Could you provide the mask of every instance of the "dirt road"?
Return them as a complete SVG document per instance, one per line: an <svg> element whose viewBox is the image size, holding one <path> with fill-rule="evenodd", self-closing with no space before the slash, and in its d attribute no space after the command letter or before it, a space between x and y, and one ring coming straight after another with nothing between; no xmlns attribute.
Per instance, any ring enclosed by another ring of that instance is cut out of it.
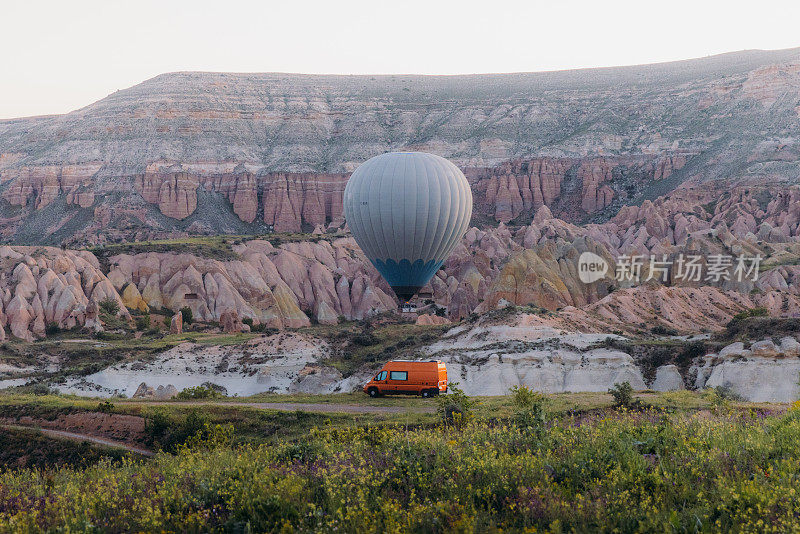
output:
<svg viewBox="0 0 800 534"><path fill-rule="evenodd" d="M122 442L94 436L59 430L50 429L19 425L0 425L0 427L18 430L33 430L41 432L45 436L84 442L85 441L109 447L122 449L142 455L147 456L155 456L154 452Z"/></svg>
<svg viewBox="0 0 800 534"><path fill-rule="evenodd" d="M231 402L225 401L221 402L207 401L187 401L173 404L179 405L198 406L224 406L247 407L257 409L287 411L300 411L326 413L375 413L379 414L411 413L435 413L435 406L381 406L349 404L307 403L283 402ZM138 405L162 405L166 402L134 401Z"/></svg>

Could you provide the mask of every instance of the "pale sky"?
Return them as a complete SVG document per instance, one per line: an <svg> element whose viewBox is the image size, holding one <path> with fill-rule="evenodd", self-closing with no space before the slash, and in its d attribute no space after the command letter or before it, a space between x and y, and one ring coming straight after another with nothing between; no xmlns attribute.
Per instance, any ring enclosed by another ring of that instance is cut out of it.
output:
<svg viewBox="0 0 800 534"><path fill-rule="evenodd" d="M279 2L234 0L134 0L127 2L112 0L0 0L0 118L68 112L161 73L181 70L369 74L394 73L444 74L533 71L648 63L691 58L744 49L780 49L800 46L800 1L747 2L690 0L634 1L573 0L525 1L492 0L472 3L467 1L289 0Z"/></svg>

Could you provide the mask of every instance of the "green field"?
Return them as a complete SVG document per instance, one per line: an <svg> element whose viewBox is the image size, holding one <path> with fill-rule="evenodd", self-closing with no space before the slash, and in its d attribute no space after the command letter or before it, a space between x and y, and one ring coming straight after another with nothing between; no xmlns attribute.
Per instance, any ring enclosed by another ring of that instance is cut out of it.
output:
<svg viewBox="0 0 800 534"><path fill-rule="evenodd" d="M800 408L737 402L721 392L644 393L620 406L607 394L524 395L470 399L477 405L453 407L449 394L437 401L401 398L381 398L376 405L409 408L401 413L362 414L264 410L255 406L265 402L366 405L376 402L358 394L278 396L264 395L235 401L255 404L251 408L223 399L214 403L118 401L110 405L93 400L54 396L0 395L0 418L55 420L64 414L102 412L111 416L138 416L148 421L141 443L159 452L152 460L43 438L30 431L3 433L6 453L0 471L0 532L68 531L73 532L569 532L574 531L667 532L783 532L800 530L800 501L796 489L800 473ZM23 451L26 439L46 453L15 463L13 450Z"/></svg>

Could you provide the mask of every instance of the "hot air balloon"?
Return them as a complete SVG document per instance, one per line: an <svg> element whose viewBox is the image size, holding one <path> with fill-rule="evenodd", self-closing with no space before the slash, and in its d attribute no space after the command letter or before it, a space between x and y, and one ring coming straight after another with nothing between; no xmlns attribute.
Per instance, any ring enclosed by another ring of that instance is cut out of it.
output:
<svg viewBox="0 0 800 534"><path fill-rule="evenodd" d="M402 302L408 302L435 274L453 250L468 228L471 216L473 200L469 184L462 172L451 162L437 155L419 152L387 153L371 158L356 169L347 183L344 194L344 211L346 220L358 245L388 283Z"/></svg>

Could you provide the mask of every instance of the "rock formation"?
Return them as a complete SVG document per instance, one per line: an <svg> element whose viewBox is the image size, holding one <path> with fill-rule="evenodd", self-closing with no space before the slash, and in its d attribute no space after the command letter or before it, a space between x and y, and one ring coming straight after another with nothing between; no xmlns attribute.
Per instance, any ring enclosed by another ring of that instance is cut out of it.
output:
<svg viewBox="0 0 800 534"><path fill-rule="evenodd" d="M149 386L144 382L142 382L133 394L131 398L162 400L170 399L176 397L179 391L172 385L158 385L156 388Z"/></svg>
<svg viewBox="0 0 800 534"><path fill-rule="evenodd" d="M148 306L158 308L162 306L175 310L188 306L200 321L221 321L223 312L230 311L241 319L250 317L255 323L280 328L309 326L311 317L324 324L336 323L340 315L348 319L361 319L396 307L391 291L357 248L351 237L329 241L287 243L276 248L267 241L255 240L233 247L242 260L220 261L184 254L156 253L114 256L109 277L119 290L129 283L134 284Z"/></svg>
<svg viewBox="0 0 800 534"><path fill-rule="evenodd" d="M236 311L231 309L228 309L221 314L219 322L224 333L230 333L249 332L250 330L249 325L243 324L241 319Z"/></svg>
<svg viewBox="0 0 800 534"><path fill-rule="evenodd" d="M30 341L44 336L47 325L51 324L62 329L70 329L77 326L85 326L96 330L101 328L97 315L97 305L108 298L118 302L120 316L129 318L129 314L116 290L100 268L99 262L91 253L84 251L72 251L46 247L18 247L0 246L0 325L16 338Z"/></svg>
<svg viewBox="0 0 800 534"><path fill-rule="evenodd" d="M169 327L170 334L183 334L183 317L181 311L173 315L170 322L170 329Z"/></svg>
<svg viewBox="0 0 800 534"><path fill-rule="evenodd" d="M429 314L422 314L417 317L415 324L420 325L441 325L448 324L451 322L446 318L441 316Z"/></svg>
<svg viewBox="0 0 800 534"><path fill-rule="evenodd" d="M770 338L752 343L748 349L741 341L722 348L718 353L707 354L691 371L695 376L694 388L724 386L746 399L757 402L791 402L797 399L800 391L797 378L800 371L800 344L795 337L784 336L777 345Z"/></svg>

